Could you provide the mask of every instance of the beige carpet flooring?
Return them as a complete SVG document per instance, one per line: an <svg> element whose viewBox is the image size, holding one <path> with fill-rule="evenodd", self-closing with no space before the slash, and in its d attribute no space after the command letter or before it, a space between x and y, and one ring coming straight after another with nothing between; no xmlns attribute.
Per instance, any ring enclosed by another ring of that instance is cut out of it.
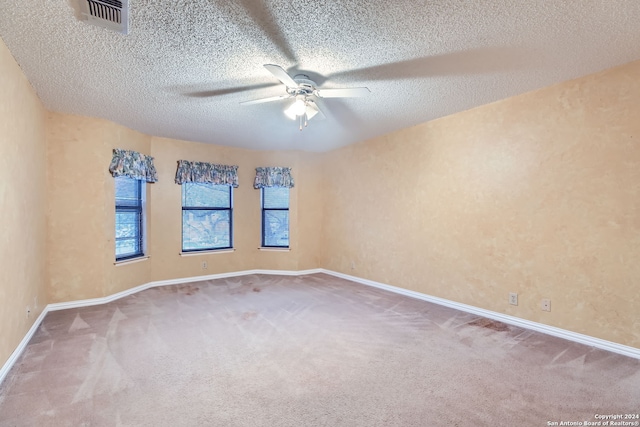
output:
<svg viewBox="0 0 640 427"><path fill-rule="evenodd" d="M595 414L640 413L640 361L526 330L322 274L295 277L255 275L150 289L105 305L49 313L0 388L0 426L494 426L548 426L551 421L596 421Z"/></svg>

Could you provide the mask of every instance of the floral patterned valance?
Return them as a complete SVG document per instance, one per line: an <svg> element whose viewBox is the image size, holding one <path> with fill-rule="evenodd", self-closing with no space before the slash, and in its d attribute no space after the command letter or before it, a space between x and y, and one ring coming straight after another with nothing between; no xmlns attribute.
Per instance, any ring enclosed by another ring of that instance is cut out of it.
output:
<svg viewBox="0 0 640 427"><path fill-rule="evenodd" d="M113 157L109 169L113 177L127 176L128 177L149 182L158 182L157 172L153 162L153 157L135 151L120 149L113 149Z"/></svg>
<svg viewBox="0 0 640 427"><path fill-rule="evenodd" d="M281 187L290 188L294 187L294 180L291 174L291 168L287 167L258 167L256 170L256 175L254 183L254 188L258 189L266 187Z"/></svg>
<svg viewBox="0 0 640 427"><path fill-rule="evenodd" d="M181 184L187 182L210 183L217 185L229 185L234 187L238 187L238 176L237 172L238 166L223 165L201 162L195 162L183 160L179 160L175 180L176 184Z"/></svg>

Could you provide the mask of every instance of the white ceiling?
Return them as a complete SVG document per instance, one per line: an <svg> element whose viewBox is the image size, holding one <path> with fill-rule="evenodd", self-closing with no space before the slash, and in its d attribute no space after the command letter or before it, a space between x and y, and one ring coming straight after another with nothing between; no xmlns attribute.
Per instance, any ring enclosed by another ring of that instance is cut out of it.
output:
<svg viewBox="0 0 640 427"><path fill-rule="evenodd" d="M388 1L342 0L131 0L128 36L89 25L77 19L72 0L0 0L0 35L49 110L104 118L151 135L256 149L290 149L325 151L518 94L640 59L640 0L398 0ZM293 75L303 70L323 88L367 87L372 91L366 98L326 99L320 103L327 120L312 120L302 132L283 113L290 100L241 107L242 101L285 94L285 88L261 65L277 63Z"/></svg>

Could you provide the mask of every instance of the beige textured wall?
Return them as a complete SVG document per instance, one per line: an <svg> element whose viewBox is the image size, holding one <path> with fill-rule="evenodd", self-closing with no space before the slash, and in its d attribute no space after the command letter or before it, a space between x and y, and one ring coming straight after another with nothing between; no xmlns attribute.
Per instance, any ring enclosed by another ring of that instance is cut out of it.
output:
<svg viewBox="0 0 640 427"><path fill-rule="evenodd" d="M256 166L289 166L293 168L294 179L304 181L307 172L300 164L300 152L280 152L256 151L153 137L152 150L159 176L159 182L153 185L151 195L154 206L151 218L155 231L151 248L152 280L160 280L253 269L298 270L299 255L304 244L299 240L298 223L306 221L307 215L300 213L305 209L298 204L299 184L290 191L290 252L259 251L261 222L260 207L260 191L253 188ZM234 201L233 226L235 251L231 253L214 253L185 256L180 256L181 244L181 186L174 183L177 160L186 160L238 165L239 185L233 192ZM202 261L207 261L207 270L202 269Z"/></svg>
<svg viewBox="0 0 640 427"><path fill-rule="evenodd" d="M298 222L296 228L298 235L299 259L298 270L314 269L321 266L321 257L324 215L324 206L326 198L331 197L324 189L324 173L323 168L325 155L316 153L303 153L300 159L299 173L295 175L298 198Z"/></svg>
<svg viewBox="0 0 640 427"><path fill-rule="evenodd" d="M2 40L0 40L0 222L2 229L0 233L0 367L8 359L48 302L46 291L47 278L46 217L46 186L45 111L37 96ZM28 319L25 312L28 305L32 310Z"/></svg>
<svg viewBox="0 0 640 427"><path fill-rule="evenodd" d="M625 66L451 116L329 153L326 163L326 198L322 266L331 269L640 348L640 293L637 288L640 275L640 77L640 61ZM507 305L508 291L519 292L519 306ZM540 299L550 297L552 312L541 312Z"/></svg>
<svg viewBox="0 0 640 427"><path fill-rule="evenodd" d="M316 199L307 197L304 201L311 207L299 206L299 184L291 192L291 252L260 251L260 192L252 187L257 166L292 166L296 181L308 182L319 192L319 166L305 168L307 155L296 152L270 152L254 151L147 136L105 120L48 112L47 120L49 176L47 186L49 196L50 296L52 303L105 296L152 281L181 278L252 269L298 270L301 263L307 268L317 268L317 259L300 240L300 236L315 241L320 240L319 217ZM179 159L239 165L240 187L234 190L234 240L235 252L180 256L181 242L181 187L173 182ZM160 182L147 185L147 241L149 261L114 266L114 183L108 170L113 148L131 149L154 156ZM202 261L208 262L207 270L202 269Z"/></svg>
<svg viewBox="0 0 640 427"><path fill-rule="evenodd" d="M130 149L149 154L151 138L145 135L105 120L57 113L47 113L47 150L48 170L47 191L49 199L49 263L50 279L49 294L51 303L106 296L147 282L150 274L149 261L119 266L114 266L115 206L114 181L108 170L113 148ZM153 230L152 224L148 223L149 232ZM148 200L148 208L152 208L152 201ZM147 183L147 193L152 185Z"/></svg>

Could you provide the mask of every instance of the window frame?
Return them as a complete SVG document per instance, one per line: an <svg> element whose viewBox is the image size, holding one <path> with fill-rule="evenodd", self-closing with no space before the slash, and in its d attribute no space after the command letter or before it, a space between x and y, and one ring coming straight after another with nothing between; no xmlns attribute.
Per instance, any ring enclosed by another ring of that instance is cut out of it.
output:
<svg viewBox="0 0 640 427"><path fill-rule="evenodd" d="M128 179L136 182L136 190L138 203L136 206L126 205L119 205L117 196L115 193L115 180L114 183L115 214L115 229L117 229L117 214L120 212L131 212L138 213L139 222L138 227L139 233L137 237L139 248L139 252L123 256L119 256L116 252L118 238L114 236L114 253L116 263L133 260L139 258L145 257L146 249L146 182L141 180L125 176L115 177L116 180L121 179Z"/></svg>
<svg viewBox="0 0 640 427"><path fill-rule="evenodd" d="M214 207L206 206L192 207L184 206L184 192L187 190L185 185L196 184L207 184L213 186L217 186L216 184L210 183L186 182L182 184L181 195L181 254L192 254L202 252L223 251L227 251L234 248L233 229L233 186L229 185L221 185L228 188L229 194L229 208ZM211 247L196 249L185 249L184 244L185 243L184 236L184 213L191 211L229 211L229 246L221 247Z"/></svg>
<svg viewBox="0 0 640 427"><path fill-rule="evenodd" d="M271 248L290 249L291 242L290 241L290 188L284 187L279 188L287 188L288 192L288 208L265 208L265 189L273 187L261 187L261 219L262 217L261 226L261 248ZM287 235L288 245L266 245L265 226L265 222L266 216L268 211L287 211L287 224L288 226Z"/></svg>

